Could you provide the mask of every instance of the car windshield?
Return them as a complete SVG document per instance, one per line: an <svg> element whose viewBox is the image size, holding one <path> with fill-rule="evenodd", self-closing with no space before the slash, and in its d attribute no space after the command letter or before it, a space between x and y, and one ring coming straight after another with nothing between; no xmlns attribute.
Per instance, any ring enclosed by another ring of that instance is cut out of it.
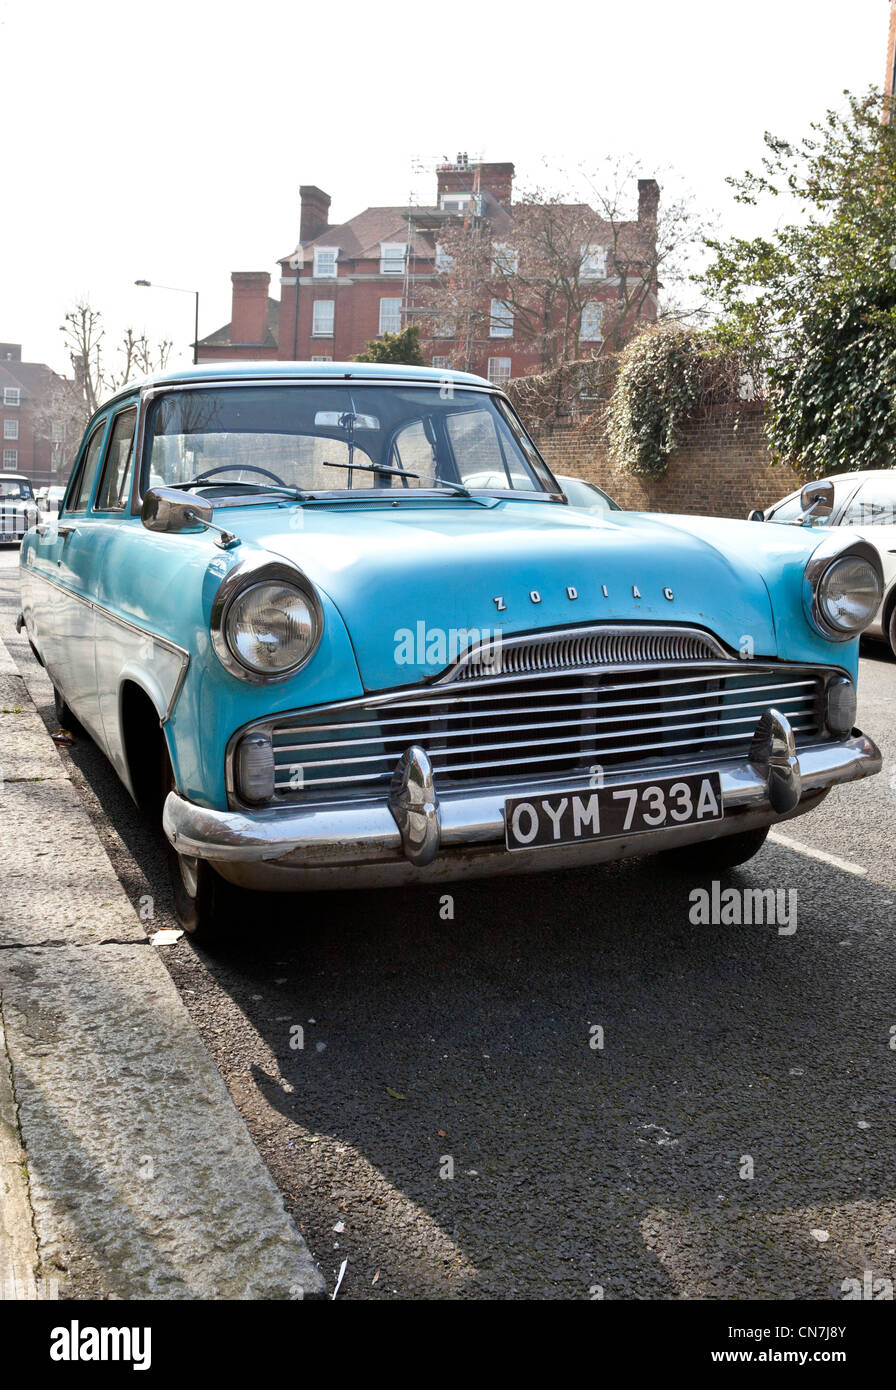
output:
<svg viewBox="0 0 896 1390"><path fill-rule="evenodd" d="M151 405L141 488L198 484L245 494L278 486L306 493L358 493L369 496L386 491L433 489L553 494L556 490L551 475L505 403L488 393L453 386L363 385L302 384L183 388L163 394Z"/></svg>
<svg viewBox="0 0 896 1390"><path fill-rule="evenodd" d="M0 498L7 499L19 499L28 500L32 498L32 492L30 484L26 480L10 479L0 479Z"/></svg>

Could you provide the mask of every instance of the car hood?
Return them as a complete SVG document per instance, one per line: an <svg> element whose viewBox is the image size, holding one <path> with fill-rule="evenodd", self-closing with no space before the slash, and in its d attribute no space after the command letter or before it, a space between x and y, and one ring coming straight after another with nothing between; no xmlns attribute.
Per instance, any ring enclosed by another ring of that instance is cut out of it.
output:
<svg viewBox="0 0 896 1390"><path fill-rule="evenodd" d="M340 610L353 644L363 684L367 690L384 690L438 675L469 643L545 629L614 621L689 624L710 630L736 652L747 636L757 657L778 655L772 606L763 576L757 525L744 522L712 523L728 534L718 543L686 526L706 519L675 518L672 525L655 516L623 512L598 518L552 502L492 501L485 505L455 500L430 504L412 502L229 510L216 518L250 542L295 562ZM799 564L804 564L807 547L803 540Z"/></svg>

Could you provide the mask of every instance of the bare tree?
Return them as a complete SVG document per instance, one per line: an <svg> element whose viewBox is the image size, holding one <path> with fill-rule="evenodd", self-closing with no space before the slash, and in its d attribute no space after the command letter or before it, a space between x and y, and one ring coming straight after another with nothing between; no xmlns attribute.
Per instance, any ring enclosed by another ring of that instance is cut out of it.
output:
<svg viewBox="0 0 896 1390"><path fill-rule="evenodd" d="M668 316L681 317L682 311L669 297L669 283L687 280L686 251L703 241L704 230L688 198L675 198L663 204L654 181L638 181L636 168L617 165L600 181L580 170L577 177L586 184L591 202L574 201L537 187L524 192L508 211L483 199L483 213L438 234L442 268L436 279L420 291L414 313L424 337L446 340L446 353L453 365L471 366L473 342L490 338L493 300L512 314L514 341L537 355L542 372L579 358L618 351L640 326Z"/></svg>
<svg viewBox="0 0 896 1390"><path fill-rule="evenodd" d="M165 368L172 348L170 339L152 344L146 334L137 335L128 327L117 347L117 364L107 363L104 347L106 335L101 311L95 309L85 300L80 300L66 314L61 330L65 338L76 390L83 404L84 424L98 408L104 398L143 376Z"/></svg>

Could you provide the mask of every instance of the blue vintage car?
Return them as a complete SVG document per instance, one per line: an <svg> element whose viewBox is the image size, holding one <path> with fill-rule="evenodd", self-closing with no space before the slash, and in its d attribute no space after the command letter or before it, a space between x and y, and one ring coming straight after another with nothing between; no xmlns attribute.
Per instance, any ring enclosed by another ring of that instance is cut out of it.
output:
<svg viewBox="0 0 896 1390"><path fill-rule="evenodd" d="M109 401L90 422L60 512L28 532L21 550L22 622L55 687L60 721L82 726L100 745L137 801L163 818L180 918L191 932L214 929L247 889L272 890L439 883L469 876L535 871L651 853L713 873L756 854L772 824L815 808L833 785L876 773L882 760L873 742L854 727L859 636L880 602L881 567L873 547L849 535L685 516L587 512L571 506L502 392L473 375L374 364L214 364L155 376ZM824 485L812 485L804 498L808 512L831 505Z"/></svg>

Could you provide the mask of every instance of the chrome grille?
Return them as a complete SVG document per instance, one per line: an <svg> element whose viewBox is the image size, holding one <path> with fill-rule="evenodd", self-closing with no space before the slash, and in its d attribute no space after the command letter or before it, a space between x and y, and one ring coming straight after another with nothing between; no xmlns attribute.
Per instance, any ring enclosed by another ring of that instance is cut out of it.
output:
<svg viewBox="0 0 896 1390"><path fill-rule="evenodd" d="M762 711L774 706L787 716L800 744L823 737L824 673L798 668L744 665L729 660L691 667L676 665L637 670L571 671L485 679L446 686L431 686L291 715L269 724L275 756L277 798L289 801L386 793L398 758L412 743L423 747L432 761L437 790L488 781L560 777L593 769L660 765L701 756L722 760L747 757L752 735Z"/></svg>
<svg viewBox="0 0 896 1390"><path fill-rule="evenodd" d="M708 634L696 629L657 626L622 625L568 630L556 634L546 633L482 642L464 655L437 684L442 685L497 674L508 675L598 667L716 660L728 656L723 647Z"/></svg>

